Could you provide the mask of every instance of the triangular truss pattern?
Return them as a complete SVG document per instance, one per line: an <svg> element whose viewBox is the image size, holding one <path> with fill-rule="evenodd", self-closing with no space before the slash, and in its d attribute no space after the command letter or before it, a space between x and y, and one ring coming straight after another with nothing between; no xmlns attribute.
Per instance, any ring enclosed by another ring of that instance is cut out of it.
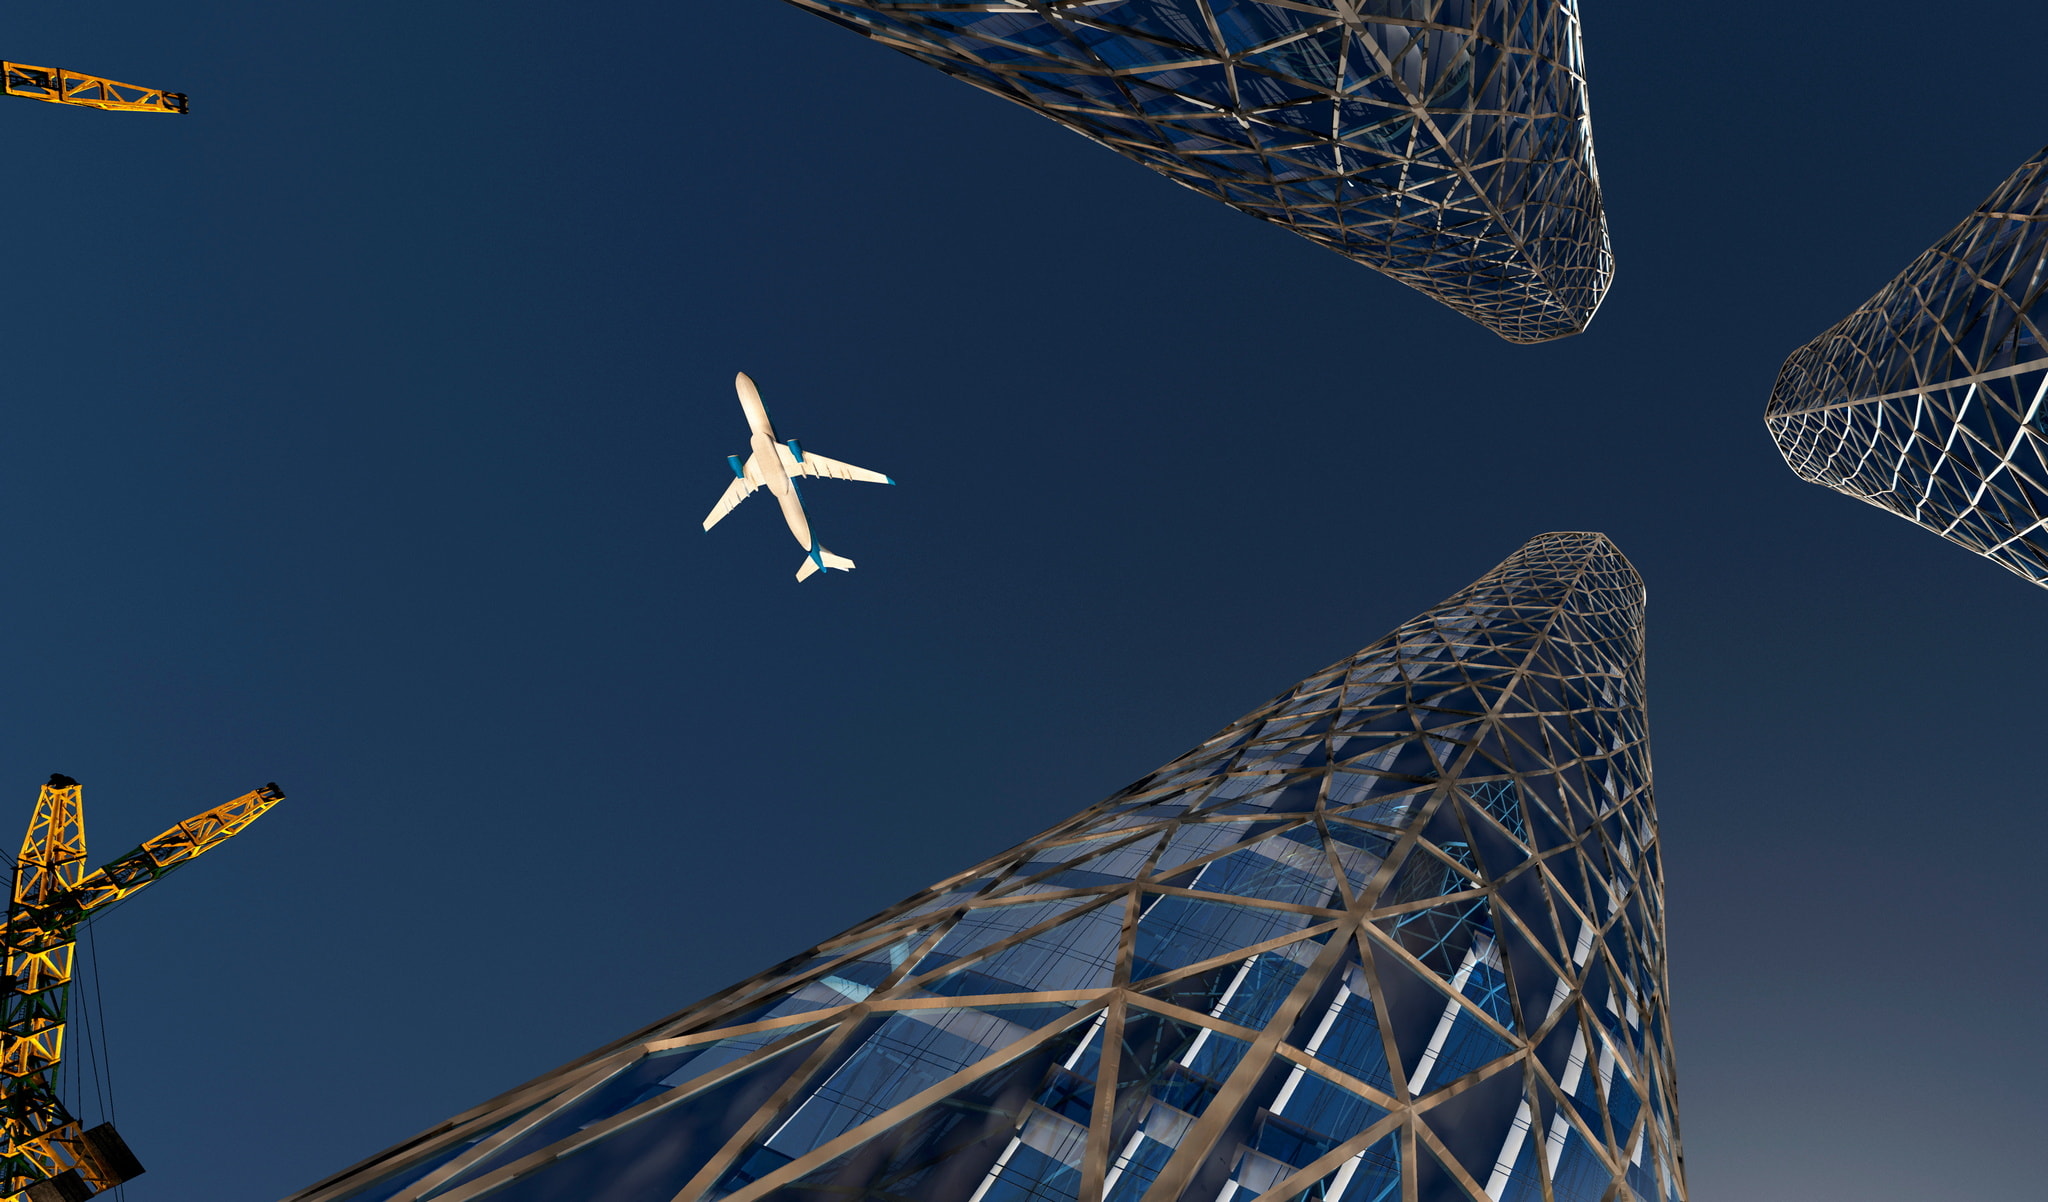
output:
<svg viewBox="0 0 2048 1202"><path fill-rule="evenodd" d="M1897 514L2000 564L2036 584L2048 588L2048 422L2042 408L2048 387L2048 213L2048 149L2026 162L1965 220L1853 313L1790 356L1781 370L1766 410L1766 423L1788 463L1799 476Z"/></svg>
<svg viewBox="0 0 2048 1202"><path fill-rule="evenodd" d="M1513 342L1540 342L1580 332L1590 322L1612 278L1612 261L1592 148L1577 0L992 0L946 4L923 0L790 0L797 5L1060 123L1189 187L1407 283Z"/></svg>
<svg viewBox="0 0 2048 1202"><path fill-rule="evenodd" d="M936 1202L1672 1202L1684 1200L1668 1022L1661 867L1644 716L1641 579L1611 542L1597 533L1540 535L1472 585L1353 656L1319 672L1112 798L769 971L294 1196L302 1202L814 1202L822 1196Z"/></svg>

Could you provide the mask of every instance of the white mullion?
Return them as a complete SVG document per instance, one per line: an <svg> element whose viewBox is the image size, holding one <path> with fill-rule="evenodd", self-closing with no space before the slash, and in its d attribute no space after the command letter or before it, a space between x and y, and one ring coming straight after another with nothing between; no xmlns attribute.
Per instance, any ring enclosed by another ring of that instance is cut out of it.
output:
<svg viewBox="0 0 2048 1202"><path fill-rule="evenodd" d="M1258 957L1253 955L1244 961L1233 979L1209 1014L1210 1018L1220 1018L1249 974ZM1212 1033L1211 1029L1203 1027L1180 1061L1181 1066L1190 1066L1205 1045Z"/></svg>
<svg viewBox="0 0 2048 1202"><path fill-rule="evenodd" d="M1525 1097L1520 1103L1513 1123L1505 1139L1485 1191L1496 1202L1501 1199L1533 1124L1533 1112Z"/></svg>
<svg viewBox="0 0 2048 1202"><path fill-rule="evenodd" d="M1141 1124L1139 1130L1133 1132L1122 1151L1112 1165L1104 1181L1103 1196L1106 1199L1136 1153L1145 1136Z"/></svg>
<svg viewBox="0 0 2048 1202"><path fill-rule="evenodd" d="M1408 1086L1411 1096L1420 1094L1462 1009L1455 997L1448 1000L1432 1038ZM1467 950L1464 960L1450 985L1454 994L1462 993L1474 969L1480 961L1480 954L1476 945Z"/></svg>
<svg viewBox="0 0 2048 1202"><path fill-rule="evenodd" d="M1013 1155L1022 1144L1021 1132L1012 1138L967 1202L981 1202L987 1192L1002 1174Z"/></svg>

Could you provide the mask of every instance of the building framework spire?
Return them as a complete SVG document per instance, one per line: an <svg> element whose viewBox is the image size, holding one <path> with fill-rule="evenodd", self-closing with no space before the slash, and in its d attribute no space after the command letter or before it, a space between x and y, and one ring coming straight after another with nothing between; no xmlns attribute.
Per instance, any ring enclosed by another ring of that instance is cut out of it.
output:
<svg viewBox="0 0 2048 1202"><path fill-rule="evenodd" d="M1413 0L1404 4L1235 0L790 0L799 6L992 94L1025 106L1205 196L1275 224L1411 286L1514 343L1542 342L1578 333L1592 320L1613 277L1613 261L1594 156L1578 0ZM1083 200L1061 216L1068 221L1112 220Z"/></svg>
<svg viewBox="0 0 2048 1202"><path fill-rule="evenodd" d="M1461 592L1294 687L1118 794L789 961L301 1193L292 1202L797 1202L825 1196L936 1202L1684 1202L1664 959L1662 875L1643 706L1643 582L1602 534L1542 534Z"/></svg>
<svg viewBox="0 0 2048 1202"><path fill-rule="evenodd" d="M1765 422L1789 466L1801 477L1910 520L2042 587L2048 587L2048 300L2048 148L2017 168L1975 211L1848 316L1791 354L1782 366L1766 408Z"/></svg>

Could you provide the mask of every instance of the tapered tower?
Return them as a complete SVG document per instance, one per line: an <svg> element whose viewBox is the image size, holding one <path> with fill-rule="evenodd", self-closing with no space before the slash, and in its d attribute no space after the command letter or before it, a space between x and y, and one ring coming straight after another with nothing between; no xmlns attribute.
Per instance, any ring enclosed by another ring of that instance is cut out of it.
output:
<svg viewBox="0 0 2048 1202"><path fill-rule="evenodd" d="M783 964L294 1196L294 1202L816 1202L820 1197L963 1202L1681 1202L1685 1197L1673 1098L1660 859L1643 709L1643 583L1604 535L1563 532L1536 537L1472 585L1359 652L1319 672L1117 795Z"/></svg>
<svg viewBox="0 0 2048 1202"><path fill-rule="evenodd" d="M791 0L798 5L994 95L1021 104L1208 197L1277 225L1410 285L1513 342L1540 342L1577 333L1592 319L1612 278L1612 260L1594 156L1577 0L1368 0L1327 3L1266 0ZM1080 196L1057 219L1132 224Z"/></svg>
<svg viewBox="0 0 2048 1202"><path fill-rule="evenodd" d="M1789 465L1799 476L1903 517L2048 588L2048 339L2048 149L2025 162L1968 217L1850 315L1792 354L1781 369L1766 410L1766 424Z"/></svg>

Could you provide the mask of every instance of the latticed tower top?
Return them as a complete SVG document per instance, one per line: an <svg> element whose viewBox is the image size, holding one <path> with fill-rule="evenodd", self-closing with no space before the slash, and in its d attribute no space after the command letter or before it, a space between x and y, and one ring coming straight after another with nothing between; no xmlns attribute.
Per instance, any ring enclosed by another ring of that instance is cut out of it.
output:
<svg viewBox="0 0 2048 1202"><path fill-rule="evenodd" d="M2048 194L2048 150L2022 164L1978 209L1849 316L1792 354L1783 365L1766 408L1766 423L1789 465L1802 477L1896 513L1992 559L2037 584L2048 586L2048 424L2041 407L2048 394Z"/></svg>
<svg viewBox="0 0 2048 1202"><path fill-rule="evenodd" d="M1603 535L1542 535L1460 593L1300 684L1110 799L767 972L295 1196L298 1202L538 1202L572 1197L586 1202L814 1202L821 1194L937 1202L1677 1202L1683 1199L1666 1010L1661 874L1643 714L1642 581Z"/></svg>
<svg viewBox="0 0 2048 1202"><path fill-rule="evenodd" d="M2048 357L2042 329L2048 328L2048 148L2019 166L1974 212L1847 317L1792 354L1782 368L1766 408L1769 417L1916 393L2022 367Z"/></svg>
<svg viewBox="0 0 2048 1202"><path fill-rule="evenodd" d="M1593 154L1577 0L969 0L791 0L797 4L994 94L1026 106L1196 191L1290 230L1423 291L1513 342L1540 342L1579 332L1592 319L1612 277L1612 260Z"/></svg>

